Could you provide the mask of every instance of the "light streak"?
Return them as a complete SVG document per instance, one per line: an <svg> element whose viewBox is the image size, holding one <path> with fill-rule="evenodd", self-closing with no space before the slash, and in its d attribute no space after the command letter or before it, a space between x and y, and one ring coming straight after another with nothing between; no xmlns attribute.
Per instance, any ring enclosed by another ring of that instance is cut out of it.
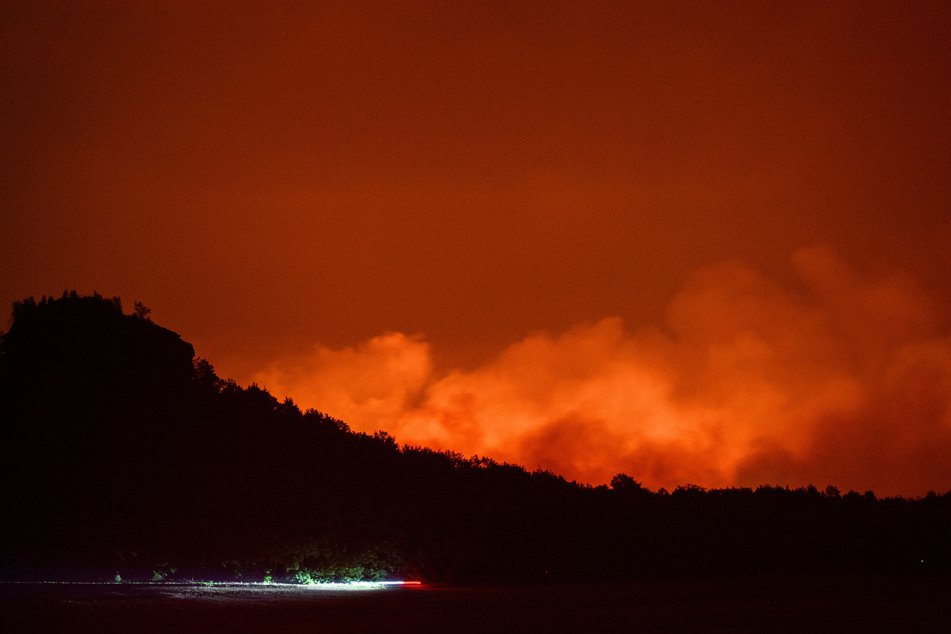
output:
<svg viewBox="0 0 951 634"><path fill-rule="evenodd" d="M0 581L2 585L69 585L138 586L171 587L186 587L198 589L213 588L223 589L232 588L243 588L259 590L268 589L293 589L306 591L335 590L363 590L382 589L392 587L420 587L424 584L420 581L393 580L389 581L324 582L319 582L306 584L275 582L237 582L225 581L221 582L207 581L149 581Z"/></svg>

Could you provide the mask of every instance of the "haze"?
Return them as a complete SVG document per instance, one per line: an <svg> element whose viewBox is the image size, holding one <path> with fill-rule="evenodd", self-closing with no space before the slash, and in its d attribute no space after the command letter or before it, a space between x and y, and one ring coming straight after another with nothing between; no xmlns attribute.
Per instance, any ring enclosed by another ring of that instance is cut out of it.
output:
<svg viewBox="0 0 951 634"><path fill-rule="evenodd" d="M951 8L943 2L784 3L730 2L309 3L11 2L0 8L0 201L0 302L74 289L146 302L156 322L180 333L224 375L344 419L360 431L386 429L400 441L487 455L599 485L621 470L650 486L804 484L910 495L951 489L951 94Z"/></svg>

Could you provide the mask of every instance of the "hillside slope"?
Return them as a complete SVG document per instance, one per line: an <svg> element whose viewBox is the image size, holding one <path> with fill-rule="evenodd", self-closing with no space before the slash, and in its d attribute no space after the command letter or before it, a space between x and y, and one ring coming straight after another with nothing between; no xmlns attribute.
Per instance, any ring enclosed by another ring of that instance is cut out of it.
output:
<svg viewBox="0 0 951 634"><path fill-rule="evenodd" d="M5 511L0 573L6 578L216 578L315 580L407 577L458 583L626 578L653 575L716 573L860 572L948 573L951 493L912 500L827 490L775 488L707 490L687 484L672 492L652 492L620 473L608 488L569 483L556 474L416 447L401 446L383 431L372 436L351 432L345 423L316 411L301 412L290 400L280 402L258 386L242 387L219 378L180 336L151 322L144 311L124 315L119 300L65 293L62 298L16 302L10 329L0 340L0 420L2 424L2 501Z"/></svg>

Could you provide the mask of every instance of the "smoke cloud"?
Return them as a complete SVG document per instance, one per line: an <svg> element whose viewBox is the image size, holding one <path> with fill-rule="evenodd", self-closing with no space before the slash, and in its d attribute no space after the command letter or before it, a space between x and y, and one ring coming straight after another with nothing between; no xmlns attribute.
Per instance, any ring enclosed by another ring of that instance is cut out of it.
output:
<svg viewBox="0 0 951 634"><path fill-rule="evenodd" d="M791 261L800 283L784 286L740 262L726 262L697 271L669 304L665 328L646 327L630 332L618 316L578 325L563 333L533 333L476 369L435 374L428 344L422 337L390 332L343 351L320 347L295 359L280 359L254 379L275 393L345 420L362 431L388 430L402 443L448 449L551 470L570 479L600 485L621 471L653 488L692 483L710 487L768 484L834 486L886 495L914 495L951 488L951 340L941 332L936 307L911 278L898 274L875 276L856 272L829 247L819 246L796 251Z"/></svg>

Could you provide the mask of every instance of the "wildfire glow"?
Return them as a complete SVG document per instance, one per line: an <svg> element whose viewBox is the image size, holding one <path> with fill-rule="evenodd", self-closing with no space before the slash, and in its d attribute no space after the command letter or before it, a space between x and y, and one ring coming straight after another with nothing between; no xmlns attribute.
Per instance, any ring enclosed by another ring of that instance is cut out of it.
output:
<svg viewBox="0 0 951 634"><path fill-rule="evenodd" d="M391 332L353 348L334 350L320 347L294 364L280 360L254 378L279 395L291 395L298 404L328 412L362 431L388 430L401 442L443 448L547 469L595 485L622 471L654 488L691 482L709 486L817 483L889 494L918 494L950 485L951 467L933 456L951 451L951 339L939 336L931 301L905 275L875 276L856 273L829 248L821 246L797 251L791 261L801 280L801 289L786 288L741 263L729 262L697 271L668 307L666 328L644 327L629 332L620 318L609 317L559 334L533 333L479 368L435 374L426 340Z"/></svg>

